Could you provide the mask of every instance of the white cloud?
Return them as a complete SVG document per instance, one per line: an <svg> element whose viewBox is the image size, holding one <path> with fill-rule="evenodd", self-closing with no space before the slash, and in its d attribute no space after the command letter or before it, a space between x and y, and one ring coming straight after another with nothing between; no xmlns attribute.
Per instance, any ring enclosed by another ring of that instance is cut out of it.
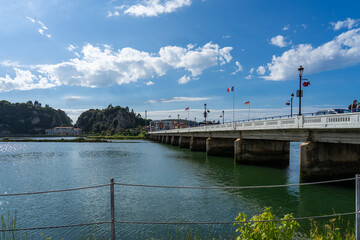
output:
<svg viewBox="0 0 360 240"><path fill-rule="evenodd" d="M41 75L36 76L31 73L30 71L18 69L19 68L14 68L15 74L15 78L11 78L8 74L4 77L0 77L0 91L2 92L6 92L14 90L21 90L42 89L54 87L57 85L53 83L46 78Z"/></svg>
<svg viewBox="0 0 360 240"><path fill-rule="evenodd" d="M165 99L151 100L147 101L147 103L163 103L180 102L186 102L203 101L211 99L207 97L174 97L172 98Z"/></svg>
<svg viewBox="0 0 360 240"><path fill-rule="evenodd" d="M343 21L333 22L330 23L333 27L334 30L340 30L342 28L353 29L351 28L357 27L360 23L360 19L355 19L347 18L347 19Z"/></svg>
<svg viewBox="0 0 360 240"><path fill-rule="evenodd" d="M3 82L0 86L0 91L9 91L15 89L25 90L27 88L31 89L65 85L73 86L96 87L110 86L116 84L120 85L137 81L141 79L146 79L155 75L162 76L168 71L174 69L182 69L191 73L192 79L197 76L201 75L205 69L218 65L222 65L231 61L232 57L230 53L233 48L229 47L221 48L216 44L210 42L201 47L194 49L184 48L176 46L167 46L160 49L158 54L141 51L131 48L125 48L114 51L108 46L98 47L88 44L83 47L81 53L80 57L71 59L57 64L48 64L31 66L32 71L37 71L41 77L39 79L32 74L28 76L29 81L25 87L22 85L16 85L8 86L12 79L7 74L6 78L0 78ZM44 79L40 86L35 82L40 79Z"/></svg>
<svg viewBox="0 0 360 240"><path fill-rule="evenodd" d="M146 82L147 87L148 86L156 84L155 83L151 81L150 81Z"/></svg>
<svg viewBox="0 0 360 240"><path fill-rule="evenodd" d="M224 39L228 39L231 38L231 35L224 35L223 37Z"/></svg>
<svg viewBox="0 0 360 240"><path fill-rule="evenodd" d="M252 75L250 73L249 75L244 78L247 79L248 79L248 80L252 78Z"/></svg>
<svg viewBox="0 0 360 240"><path fill-rule="evenodd" d="M71 44L70 43L67 49L67 50L72 51L73 51L78 48L78 47Z"/></svg>
<svg viewBox="0 0 360 240"><path fill-rule="evenodd" d="M307 29L307 25L305 24L301 24L301 25L305 31Z"/></svg>
<svg viewBox="0 0 360 240"><path fill-rule="evenodd" d="M124 15L125 14L130 15L138 17L154 17L158 16L162 14L171 13L176 11L181 8L192 5L192 0L144 0L140 3L129 6L122 5L114 8L117 9L123 10ZM120 15L118 11L113 11L115 12L108 12L108 17L118 16Z"/></svg>
<svg viewBox="0 0 360 240"><path fill-rule="evenodd" d="M288 24L281 29L285 31L286 31L290 29L290 25Z"/></svg>
<svg viewBox="0 0 360 240"><path fill-rule="evenodd" d="M261 66L259 66L256 71L258 71L256 72L260 75L264 75L266 72L266 71L265 67Z"/></svg>
<svg viewBox="0 0 360 240"><path fill-rule="evenodd" d="M47 36L45 37L51 38L51 34L46 33L45 31L49 30L48 29L43 22L39 21L37 21L33 18L27 16L26 18L33 23L36 24L40 25L40 29L39 27L38 32L42 35Z"/></svg>
<svg viewBox="0 0 360 240"><path fill-rule="evenodd" d="M237 68L232 74L232 75L236 75L238 72L243 71L243 67L237 60L235 63L237 67Z"/></svg>
<svg viewBox="0 0 360 240"><path fill-rule="evenodd" d="M290 43L285 41L285 37L281 35L277 35L277 36L271 38L271 44L279 47L285 47L289 45L289 44Z"/></svg>
<svg viewBox="0 0 360 240"><path fill-rule="evenodd" d="M254 69L255 68L251 68L249 72L251 75L253 73Z"/></svg>
<svg viewBox="0 0 360 240"><path fill-rule="evenodd" d="M189 82L190 80L191 82L191 78L192 77L188 76L185 75L181 77L178 81L179 84L185 84Z"/></svg>
<svg viewBox="0 0 360 240"><path fill-rule="evenodd" d="M27 16L26 18L33 23L37 22L35 20L35 19L32 18Z"/></svg>
<svg viewBox="0 0 360 240"><path fill-rule="evenodd" d="M301 64L305 69L305 74L310 74L330 70L342 68L359 64L360 62L360 28L356 29L350 30L339 35L332 40L321 45L315 48L309 44L301 44L285 52L280 57L273 56L271 63L268 63L269 75L263 77L264 79L277 81L281 80L285 80L297 77L298 73L297 69Z"/></svg>

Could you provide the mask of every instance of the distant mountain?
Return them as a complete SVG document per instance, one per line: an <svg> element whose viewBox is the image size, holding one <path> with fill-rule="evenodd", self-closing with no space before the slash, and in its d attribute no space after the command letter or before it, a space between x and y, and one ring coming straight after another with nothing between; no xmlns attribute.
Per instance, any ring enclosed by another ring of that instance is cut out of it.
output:
<svg viewBox="0 0 360 240"><path fill-rule="evenodd" d="M46 129L53 128L59 126L72 126L72 120L67 116L65 112L59 109L57 110L52 108L47 105L43 108L37 100L33 104L31 100L26 103L11 103L4 100L0 102L0 135L23 134L44 134Z"/></svg>
<svg viewBox="0 0 360 240"><path fill-rule="evenodd" d="M105 109L91 109L87 111L82 113L79 117L76 123L77 127L81 128L84 133L111 133L120 132L126 129L132 128L136 128L140 126L145 126L149 124L150 120L143 119L140 114L136 114L132 109L130 112L128 107L123 108L119 106L114 106L110 105Z"/></svg>

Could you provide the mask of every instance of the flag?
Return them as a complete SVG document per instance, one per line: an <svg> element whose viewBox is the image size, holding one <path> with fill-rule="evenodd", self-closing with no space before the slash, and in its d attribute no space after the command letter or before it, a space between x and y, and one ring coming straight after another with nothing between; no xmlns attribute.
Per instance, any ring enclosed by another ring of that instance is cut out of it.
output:
<svg viewBox="0 0 360 240"><path fill-rule="evenodd" d="M303 87L307 87L311 84L310 83L309 81L305 81L304 83L303 81Z"/></svg>
<svg viewBox="0 0 360 240"><path fill-rule="evenodd" d="M243 104L247 105L250 105L250 101L248 101Z"/></svg>
<svg viewBox="0 0 360 240"><path fill-rule="evenodd" d="M185 110L189 110L189 107L188 107L186 108L185 109Z"/></svg>
<svg viewBox="0 0 360 240"><path fill-rule="evenodd" d="M291 105L291 103L290 102L286 102L286 105Z"/></svg>
<svg viewBox="0 0 360 240"><path fill-rule="evenodd" d="M234 91L234 87L232 86L231 88L227 88L227 92L233 92Z"/></svg>

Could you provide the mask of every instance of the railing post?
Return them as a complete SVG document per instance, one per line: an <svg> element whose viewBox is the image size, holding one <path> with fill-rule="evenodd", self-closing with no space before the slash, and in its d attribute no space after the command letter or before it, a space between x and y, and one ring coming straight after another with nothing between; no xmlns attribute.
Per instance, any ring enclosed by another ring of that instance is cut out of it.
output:
<svg viewBox="0 0 360 240"><path fill-rule="evenodd" d="M110 180L110 196L111 216L111 240L115 240L115 209L114 192L114 180L112 177Z"/></svg>
<svg viewBox="0 0 360 240"><path fill-rule="evenodd" d="M356 206L356 240L360 240L360 225L359 227L360 221L360 213L359 215L360 207L360 174L356 174L356 179L355 177L356 185L356 195L355 193L356 200L355 198Z"/></svg>

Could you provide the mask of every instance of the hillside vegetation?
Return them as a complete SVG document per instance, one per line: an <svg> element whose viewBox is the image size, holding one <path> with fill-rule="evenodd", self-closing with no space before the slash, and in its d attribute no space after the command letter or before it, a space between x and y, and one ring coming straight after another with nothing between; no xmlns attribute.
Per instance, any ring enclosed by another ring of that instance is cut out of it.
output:
<svg viewBox="0 0 360 240"><path fill-rule="evenodd" d="M150 120L143 119L140 114L136 114L132 109L130 112L128 107L123 108L119 106L114 106L110 105L105 109L91 109L87 111L82 113L79 117L76 123L77 127L81 128L84 133L90 133L113 134L119 132L123 132L125 129L136 128L140 126L145 126L149 124Z"/></svg>
<svg viewBox="0 0 360 240"><path fill-rule="evenodd" d="M41 105L38 101L32 102L31 100L26 103L11 103L4 100L0 102L0 135L23 134L44 134L46 129L48 129L60 126L72 126L72 120L67 116L65 112L59 109L57 110L52 108L47 105L43 107Z"/></svg>

